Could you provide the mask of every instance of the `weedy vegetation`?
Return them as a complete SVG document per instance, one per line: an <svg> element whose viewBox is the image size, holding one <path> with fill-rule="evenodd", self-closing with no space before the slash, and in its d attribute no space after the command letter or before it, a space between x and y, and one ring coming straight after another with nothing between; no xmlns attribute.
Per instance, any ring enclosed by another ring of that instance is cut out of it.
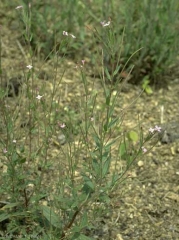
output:
<svg viewBox="0 0 179 240"><path fill-rule="evenodd" d="M115 190L124 187L128 177L128 171L139 159L143 158L158 141L157 134L162 129L156 125L152 128L144 129L140 120L136 124L137 128L127 130L123 126L126 113L136 99L132 100L124 110L120 105L120 95L122 86L128 82L141 85L141 92L151 93L152 89L150 84L155 82L159 85L162 81L162 74L167 71L167 67L175 61L178 49L178 18L177 14L178 0L164 1L149 0L145 1L136 0L116 1L66 1L43 1L39 0L30 2L24 0L18 6L6 1L2 1L3 9L11 9L12 19L18 22L20 37L18 41L24 53L26 63L21 73L18 91L8 83L4 85L2 62L0 66L1 72L0 106L1 112L1 137L0 141L2 166L0 180L1 184L0 219L2 236L16 236L22 239L57 239L83 240L93 239L90 234L95 228L95 220L110 211L110 201ZM63 80L68 67L79 76L76 83L77 95ZM37 84L40 74L38 62L43 62L40 69L43 70L43 64L51 64L50 80L44 80ZM70 92L76 95L73 102L65 102ZM65 60L72 61L74 65L65 65ZM96 80L100 87L96 88ZM14 102L10 101L13 96Z"/></svg>

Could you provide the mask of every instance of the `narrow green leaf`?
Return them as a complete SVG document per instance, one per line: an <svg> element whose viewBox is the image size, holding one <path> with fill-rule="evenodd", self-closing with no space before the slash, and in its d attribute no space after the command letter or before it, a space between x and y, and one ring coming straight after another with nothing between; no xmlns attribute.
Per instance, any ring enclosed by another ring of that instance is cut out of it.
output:
<svg viewBox="0 0 179 240"><path fill-rule="evenodd" d="M100 165L96 159L93 159L92 164L93 170L95 171L96 175L98 175L100 170Z"/></svg>
<svg viewBox="0 0 179 240"><path fill-rule="evenodd" d="M93 138L97 147L100 148L101 144L101 142L98 136L97 135L96 133L94 136L93 134Z"/></svg>
<svg viewBox="0 0 179 240"><path fill-rule="evenodd" d="M82 189L85 194L88 195L90 193L94 192L95 188L95 187L92 181L89 177L85 176L84 177L84 184Z"/></svg>
<svg viewBox="0 0 179 240"><path fill-rule="evenodd" d="M109 122L108 127L109 129L114 126L119 119L117 116L116 118L115 118Z"/></svg>
<svg viewBox="0 0 179 240"><path fill-rule="evenodd" d="M111 200L109 196L108 195L103 193L104 194L100 194L99 197L100 202L104 202L109 204Z"/></svg>
<svg viewBox="0 0 179 240"><path fill-rule="evenodd" d="M12 208L17 206L21 204L18 202L16 203L10 203L1 208L2 210Z"/></svg>
<svg viewBox="0 0 179 240"><path fill-rule="evenodd" d="M119 71L121 66L119 66L121 65L117 66L113 74L113 77L118 74Z"/></svg>
<svg viewBox="0 0 179 240"><path fill-rule="evenodd" d="M84 212L80 223L80 226L82 229L88 225L88 221L87 212Z"/></svg>
<svg viewBox="0 0 179 240"><path fill-rule="evenodd" d="M83 234L80 234L79 239L80 240L94 240L92 238L88 237Z"/></svg>
<svg viewBox="0 0 179 240"><path fill-rule="evenodd" d="M4 221L5 220L10 218L12 216L10 214L4 213L2 214L0 214L0 222Z"/></svg>
<svg viewBox="0 0 179 240"><path fill-rule="evenodd" d="M107 144L106 144L105 148L104 146L105 151L109 152L111 147L116 141L116 139L113 140Z"/></svg>
<svg viewBox="0 0 179 240"><path fill-rule="evenodd" d="M111 159L109 156L108 158L104 164L103 166L102 173L102 177L103 177L107 176L105 175L108 174L110 166L111 161L109 160Z"/></svg>
<svg viewBox="0 0 179 240"><path fill-rule="evenodd" d="M105 68L104 70L106 74L108 80L111 81L111 77L109 73L108 68Z"/></svg>
<svg viewBox="0 0 179 240"><path fill-rule="evenodd" d="M49 207L44 205L43 205L39 208L41 208L43 216L48 220L51 225L57 228L60 228L61 226L58 215Z"/></svg>
<svg viewBox="0 0 179 240"><path fill-rule="evenodd" d="M110 104L111 96L109 95L107 96L106 97L106 105L109 106Z"/></svg>
<svg viewBox="0 0 179 240"><path fill-rule="evenodd" d="M104 162L108 159L109 155L109 151L105 151L103 154L102 158L102 162Z"/></svg>
<svg viewBox="0 0 179 240"><path fill-rule="evenodd" d="M80 238L80 233L76 232L75 232L73 236L72 235L71 240L80 240L80 239L79 236Z"/></svg>
<svg viewBox="0 0 179 240"><path fill-rule="evenodd" d="M108 128L108 124L106 122L103 127L105 132L107 132Z"/></svg>

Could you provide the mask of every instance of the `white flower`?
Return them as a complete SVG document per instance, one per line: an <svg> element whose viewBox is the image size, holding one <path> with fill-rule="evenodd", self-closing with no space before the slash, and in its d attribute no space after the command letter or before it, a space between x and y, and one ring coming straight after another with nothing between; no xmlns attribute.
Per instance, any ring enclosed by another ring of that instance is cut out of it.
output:
<svg viewBox="0 0 179 240"><path fill-rule="evenodd" d="M29 70L33 68L33 66L31 65L27 65L29 66L26 66Z"/></svg>
<svg viewBox="0 0 179 240"><path fill-rule="evenodd" d="M155 131L160 132L161 132L161 127L160 127L156 125L155 127Z"/></svg>
<svg viewBox="0 0 179 240"><path fill-rule="evenodd" d="M14 9L20 9L24 7L21 5L19 6L18 6Z"/></svg>
<svg viewBox="0 0 179 240"><path fill-rule="evenodd" d="M107 21L102 21L101 24L103 27L109 26L111 22L110 21L106 22Z"/></svg>
<svg viewBox="0 0 179 240"><path fill-rule="evenodd" d="M156 125L154 128L150 128L149 131L150 133L161 132L161 127L160 127Z"/></svg>
<svg viewBox="0 0 179 240"><path fill-rule="evenodd" d="M68 32L64 31L63 30L63 35L68 36Z"/></svg>
<svg viewBox="0 0 179 240"><path fill-rule="evenodd" d="M155 129L154 128L150 128L149 131L150 133L154 133Z"/></svg>
<svg viewBox="0 0 179 240"><path fill-rule="evenodd" d="M36 98L39 100L44 96L39 95L38 94Z"/></svg>
<svg viewBox="0 0 179 240"><path fill-rule="evenodd" d="M143 153L146 153L147 151L147 150L143 145L142 148Z"/></svg>
<svg viewBox="0 0 179 240"><path fill-rule="evenodd" d="M72 34L69 35L73 38L77 38Z"/></svg>
<svg viewBox="0 0 179 240"><path fill-rule="evenodd" d="M62 128L65 128L66 127L65 123L64 123L60 124L61 129Z"/></svg>
<svg viewBox="0 0 179 240"><path fill-rule="evenodd" d="M63 35L65 36L69 36L69 34L72 38L76 38L77 37L72 34L67 33L69 32L63 31Z"/></svg>
<svg viewBox="0 0 179 240"><path fill-rule="evenodd" d="M5 149L7 148L3 149L4 154L8 153L7 152L7 149Z"/></svg>

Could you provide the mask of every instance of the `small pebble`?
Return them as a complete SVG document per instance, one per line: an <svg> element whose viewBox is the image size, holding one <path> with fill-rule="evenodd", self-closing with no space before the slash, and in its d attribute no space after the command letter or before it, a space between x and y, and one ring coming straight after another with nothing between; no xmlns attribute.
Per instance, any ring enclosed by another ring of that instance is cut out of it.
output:
<svg viewBox="0 0 179 240"><path fill-rule="evenodd" d="M66 142L66 138L64 134L60 134L58 137L58 140L61 145L64 145Z"/></svg>
<svg viewBox="0 0 179 240"><path fill-rule="evenodd" d="M120 235L122 234L117 234L116 238L117 236L117 240L123 240L122 236Z"/></svg>
<svg viewBox="0 0 179 240"><path fill-rule="evenodd" d="M141 167L144 165L144 162L140 160L138 163L138 166Z"/></svg>

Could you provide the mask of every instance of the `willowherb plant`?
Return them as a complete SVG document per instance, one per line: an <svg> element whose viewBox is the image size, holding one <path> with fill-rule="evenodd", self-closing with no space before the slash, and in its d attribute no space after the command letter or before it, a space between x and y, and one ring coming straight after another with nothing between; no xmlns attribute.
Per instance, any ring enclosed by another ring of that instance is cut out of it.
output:
<svg viewBox="0 0 179 240"><path fill-rule="evenodd" d="M102 212L107 210L110 202L110 195L115 189L126 177L126 173L135 161L147 151L146 144L156 133L161 131L160 127L150 128L148 134L145 138L141 126L138 132L125 132L122 128L125 109L117 114L116 110L120 97L120 89L116 87L115 91L111 84L106 84L104 72L112 83L114 77L119 71L119 64L115 65L111 73L102 65L101 83L103 87L101 91L97 91L93 86L91 91L91 84L86 74L86 63L84 59L73 70L80 72L80 98L73 101L78 100L75 109L72 105L65 108L60 105L61 97L58 90L62 85L63 72L59 80L54 74L51 91L47 93L44 82L38 89L36 83L38 76L31 44L31 29L30 16L31 6L29 6L28 13L22 12L23 21L26 25L25 37L30 58L24 71L24 85L21 94L12 102L7 103L7 91L1 89L0 96L1 120L3 128L1 142L3 170L1 177L1 194L3 198L0 214L0 221L7 225L4 233L29 236L33 234L44 239L91 239L84 230L95 228L95 216L101 216ZM113 44L115 35L109 21L102 23L101 28L105 28L106 43L95 29L97 39L102 41L102 63L106 54L110 52L112 59L117 54L118 46ZM55 60L58 64L61 46L67 45L72 40L77 41L74 35L64 30L61 34L62 42L56 54ZM60 133L62 144L53 140L58 138ZM18 11L27 11L22 7L17 7ZM54 143L57 146L53 155ZM25 118L23 126L21 120Z"/></svg>

